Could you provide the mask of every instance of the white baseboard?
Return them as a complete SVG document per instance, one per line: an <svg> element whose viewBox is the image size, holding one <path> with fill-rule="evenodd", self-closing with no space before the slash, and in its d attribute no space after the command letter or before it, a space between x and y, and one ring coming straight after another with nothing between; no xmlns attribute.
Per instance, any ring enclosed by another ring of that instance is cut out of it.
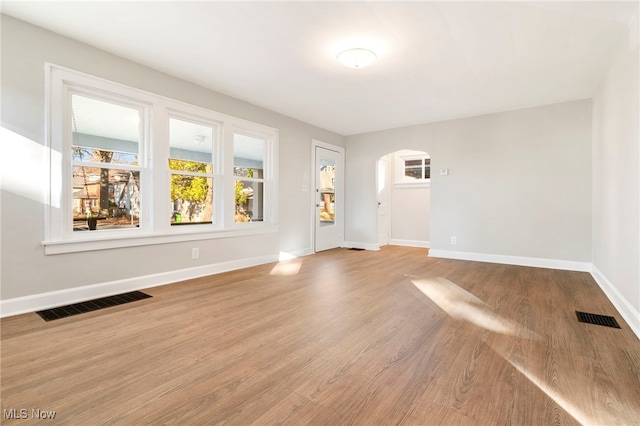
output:
<svg viewBox="0 0 640 426"><path fill-rule="evenodd" d="M278 261L279 255L269 255L259 257L230 261L173 271L96 284L34 295L4 300L0 301L0 317L5 317L52 308L127 292L173 283L181 281L225 272ZM309 249L291 253L296 256L311 254Z"/></svg>
<svg viewBox="0 0 640 426"><path fill-rule="evenodd" d="M430 246L430 241L413 240L397 239L390 239L389 244L391 245L406 246L410 247L429 248Z"/></svg>
<svg viewBox="0 0 640 426"><path fill-rule="evenodd" d="M342 247L347 248L355 248L375 251L379 250L379 247L377 243L364 243L356 242L344 241L342 245Z"/></svg>
<svg viewBox="0 0 640 426"><path fill-rule="evenodd" d="M591 272L591 263L587 262L567 261L563 260L514 256L500 255L480 253L430 249L429 254L430 257L464 260L525 266L576 271L587 272Z"/></svg>
<svg viewBox="0 0 640 426"><path fill-rule="evenodd" d="M312 248L305 248L307 249L302 249L289 252L285 252L281 251L278 257L278 260L282 261L283 260L288 260L294 258L302 257L314 254L314 252Z"/></svg>
<svg viewBox="0 0 640 426"><path fill-rule="evenodd" d="M640 314L619 292L614 286L599 270L595 265L592 265L591 275L599 286L621 315L636 335L640 340Z"/></svg>

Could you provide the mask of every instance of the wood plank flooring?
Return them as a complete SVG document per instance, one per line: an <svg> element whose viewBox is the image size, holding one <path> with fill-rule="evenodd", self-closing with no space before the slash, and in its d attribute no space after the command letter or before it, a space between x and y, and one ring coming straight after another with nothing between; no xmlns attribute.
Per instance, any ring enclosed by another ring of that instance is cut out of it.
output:
<svg viewBox="0 0 640 426"><path fill-rule="evenodd" d="M424 248L386 247L377 252L336 249L311 256L144 290L154 298L45 323L35 313L1 319L1 395L4 424L34 424L32 409L55 411L55 419L41 422L70 425L246 424L337 425L640 425L640 342L587 273L430 258ZM615 316L622 330L577 322L575 310ZM11 420L11 409L26 409L27 420Z"/></svg>

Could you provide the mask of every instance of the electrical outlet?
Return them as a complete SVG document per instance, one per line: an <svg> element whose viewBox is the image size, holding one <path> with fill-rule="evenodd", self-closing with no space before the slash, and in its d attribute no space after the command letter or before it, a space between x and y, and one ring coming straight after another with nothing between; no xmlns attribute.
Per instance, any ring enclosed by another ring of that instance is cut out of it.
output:
<svg viewBox="0 0 640 426"><path fill-rule="evenodd" d="M192 259L198 259L199 257L199 248L192 248Z"/></svg>
<svg viewBox="0 0 640 426"><path fill-rule="evenodd" d="M455 245L457 244L457 240L455 236L452 236L450 239L451 245Z"/></svg>

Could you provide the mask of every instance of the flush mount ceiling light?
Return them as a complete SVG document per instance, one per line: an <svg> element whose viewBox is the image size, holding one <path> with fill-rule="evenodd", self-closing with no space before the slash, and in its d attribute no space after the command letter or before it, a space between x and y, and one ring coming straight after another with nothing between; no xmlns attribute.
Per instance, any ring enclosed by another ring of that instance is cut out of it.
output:
<svg viewBox="0 0 640 426"><path fill-rule="evenodd" d="M361 48L352 48L344 51L338 54L337 58L339 62L348 67L353 68L363 68L367 66L372 64L377 58L376 54L372 51L367 49Z"/></svg>

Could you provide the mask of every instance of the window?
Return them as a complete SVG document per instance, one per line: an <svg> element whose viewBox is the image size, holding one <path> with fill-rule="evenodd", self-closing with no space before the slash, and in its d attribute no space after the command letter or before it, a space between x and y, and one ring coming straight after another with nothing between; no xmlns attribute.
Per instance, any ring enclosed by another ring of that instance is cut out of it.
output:
<svg viewBox="0 0 640 426"><path fill-rule="evenodd" d="M404 174L405 180L425 180L430 179L430 159L425 157L418 159L404 159Z"/></svg>
<svg viewBox="0 0 640 426"><path fill-rule="evenodd" d="M234 136L234 176L236 177L235 184L235 223L245 223L251 221L262 222L264 218L264 173L265 141L255 137L235 133Z"/></svg>
<svg viewBox="0 0 640 426"><path fill-rule="evenodd" d="M71 185L73 205L72 211L73 231L122 229L139 227L141 207L141 172L140 151L142 135L140 131L141 113L139 109L117 103L113 100L96 99L85 94L71 92L71 156L73 168ZM114 126L109 122L119 122L119 126Z"/></svg>
<svg viewBox="0 0 640 426"><path fill-rule="evenodd" d="M174 118L170 118L169 122L170 130L169 144L170 148L169 156L171 213L171 225L210 224L214 222L213 200L214 182L213 148L217 141L214 139L215 129L210 126Z"/></svg>
<svg viewBox="0 0 640 426"><path fill-rule="evenodd" d="M47 254L200 239L227 237L255 232L272 232L277 221L275 205L275 178L278 130L48 64L47 79L49 92L47 141L51 152L51 163L44 247Z"/></svg>
<svg viewBox="0 0 640 426"><path fill-rule="evenodd" d="M395 153L395 185L427 185L430 183L431 161L430 157L424 152L416 151L403 150Z"/></svg>

